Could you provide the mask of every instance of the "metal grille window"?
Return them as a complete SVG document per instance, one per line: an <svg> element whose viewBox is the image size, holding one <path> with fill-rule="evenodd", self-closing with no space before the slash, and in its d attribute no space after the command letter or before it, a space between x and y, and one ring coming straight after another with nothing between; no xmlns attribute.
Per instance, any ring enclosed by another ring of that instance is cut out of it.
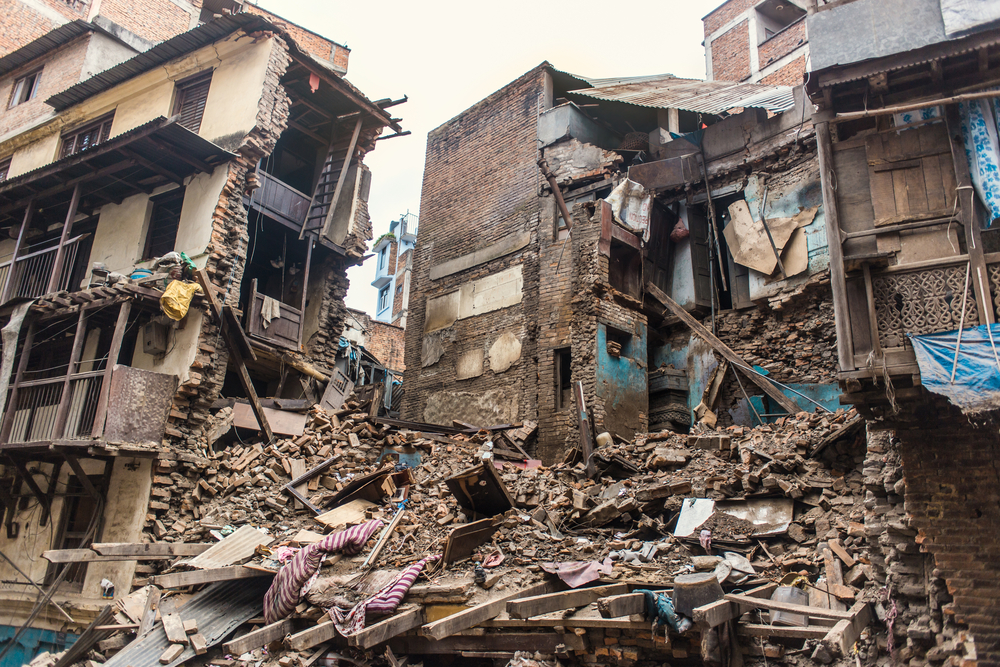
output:
<svg viewBox="0 0 1000 667"><path fill-rule="evenodd" d="M31 100L36 96L42 70L38 69L16 80L12 90L12 94L9 103L9 108L13 107Z"/></svg>
<svg viewBox="0 0 1000 667"><path fill-rule="evenodd" d="M80 152L104 142L109 138L113 119L113 113L83 127L74 130L64 135L60 157L66 157Z"/></svg>
<svg viewBox="0 0 1000 667"><path fill-rule="evenodd" d="M150 218L143 255L143 259L150 259L162 256L174 250L180 219L184 195L184 188L179 188L153 199L153 207Z"/></svg>
<svg viewBox="0 0 1000 667"><path fill-rule="evenodd" d="M179 116L178 120L179 124L195 133L199 131L212 78L212 70L178 83L174 114Z"/></svg>

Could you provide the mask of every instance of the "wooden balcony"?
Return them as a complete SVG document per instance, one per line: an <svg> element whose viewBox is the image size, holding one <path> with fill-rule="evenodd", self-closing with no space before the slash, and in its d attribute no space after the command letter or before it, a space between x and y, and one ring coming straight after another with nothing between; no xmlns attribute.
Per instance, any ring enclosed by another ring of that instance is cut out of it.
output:
<svg viewBox="0 0 1000 667"><path fill-rule="evenodd" d="M59 249L57 245L19 256L16 260L10 260L0 265L0 293L3 297L0 301L5 302L14 298L34 298L50 292L71 289L70 282L76 261L80 243L88 235L80 235L66 242L64 249L64 258L54 290L49 289L56 262L56 257Z"/></svg>
<svg viewBox="0 0 1000 667"><path fill-rule="evenodd" d="M249 199L249 206L253 207L298 232L300 231L304 223L311 204L311 197L301 192L262 170L258 169L257 176L260 185L252 194Z"/></svg>

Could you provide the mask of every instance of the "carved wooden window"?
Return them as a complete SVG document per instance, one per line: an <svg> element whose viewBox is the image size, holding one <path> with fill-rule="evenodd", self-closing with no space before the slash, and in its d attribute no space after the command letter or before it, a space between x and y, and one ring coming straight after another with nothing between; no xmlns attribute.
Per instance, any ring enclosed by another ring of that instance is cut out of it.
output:
<svg viewBox="0 0 1000 667"><path fill-rule="evenodd" d="M212 71L208 71L177 83L177 92L174 113L179 116L178 120L179 124L195 133L199 132L212 79Z"/></svg>
<svg viewBox="0 0 1000 667"><path fill-rule="evenodd" d="M63 142L60 157L66 157L80 152L104 142L109 138L114 116L112 113L84 126L75 129L63 136Z"/></svg>
<svg viewBox="0 0 1000 667"><path fill-rule="evenodd" d="M955 208L956 184L949 140L945 124L938 122L910 128L869 135L866 139L866 149L869 168L870 185L876 226L890 225L908 221L951 216Z"/></svg>

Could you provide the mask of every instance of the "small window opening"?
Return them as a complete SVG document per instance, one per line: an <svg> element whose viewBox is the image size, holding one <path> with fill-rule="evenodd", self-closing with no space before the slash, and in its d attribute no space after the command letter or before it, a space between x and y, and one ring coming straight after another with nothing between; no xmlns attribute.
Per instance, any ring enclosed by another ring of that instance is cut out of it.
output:
<svg viewBox="0 0 1000 667"><path fill-rule="evenodd" d="M35 98L40 80L42 70L39 69L24 76L16 80L12 92L11 98L9 104L9 108L25 103Z"/></svg>
<svg viewBox="0 0 1000 667"><path fill-rule="evenodd" d="M100 541L102 516L98 515L99 504L86 490L78 477L71 475L67 481L66 494L60 521L60 527L52 548L58 550L80 548L88 535L88 531L93 521L97 521L98 525L92 541ZM67 565L69 570L62 582L77 590L82 587L87 573L87 563L80 562ZM98 492L104 494L106 485L105 480L106 475L100 474L86 476ZM55 578L58 572L58 566L50 566L46 576L46 583L50 584Z"/></svg>
<svg viewBox="0 0 1000 667"><path fill-rule="evenodd" d="M3 181L7 180L11 164L11 158L7 158L0 161L0 181Z"/></svg>
<svg viewBox="0 0 1000 667"><path fill-rule="evenodd" d="M174 113L179 116L178 121L180 125L193 132L199 132L212 79L212 71L205 72L178 83Z"/></svg>
<svg viewBox="0 0 1000 667"><path fill-rule="evenodd" d="M555 408L557 411L569 408L573 403L572 390L571 357L571 348L556 349L554 353L555 377Z"/></svg>
<svg viewBox="0 0 1000 667"><path fill-rule="evenodd" d="M379 291L378 302L378 310L381 311L388 307L389 301L389 286L386 286Z"/></svg>
<svg viewBox="0 0 1000 667"><path fill-rule="evenodd" d="M66 157L80 152L104 142L109 138L114 115L110 114L89 124L74 130L64 135L61 153L61 157Z"/></svg>
<svg viewBox="0 0 1000 667"><path fill-rule="evenodd" d="M623 357L632 358L632 343L633 337L630 333L614 328L610 326L606 326L606 347L608 355L616 358Z"/></svg>
<svg viewBox="0 0 1000 667"><path fill-rule="evenodd" d="M160 257L174 250L176 242L184 196L184 188L178 188L152 199L153 206L147 233L143 255L144 260Z"/></svg>

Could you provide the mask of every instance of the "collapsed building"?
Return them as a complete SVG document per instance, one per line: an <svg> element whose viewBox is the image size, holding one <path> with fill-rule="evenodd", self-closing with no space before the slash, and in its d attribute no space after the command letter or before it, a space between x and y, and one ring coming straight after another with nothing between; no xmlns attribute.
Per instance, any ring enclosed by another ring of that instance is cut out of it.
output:
<svg viewBox="0 0 1000 667"><path fill-rule="evenodd" d="M994 123L995 11L939 0L897 5L869 0L817 4L729 0L705 18L708 82L659 75L591 80L543 63L434 131L428 141L418 242L391 268L392 238L378 240L381 285L409 282L405 337L406 392L397 392L395 362L372 355L398 329L342 307L340 273L368 240L364 177L338 176L337 191L354 193L347 224L334 203L311 232L312 200L299 231L331 268L316 322L308 299L300 314L300 348L267 342L253 304L252 254L217 252L227 238L238 250L280 216L287 195L267 197L259 183L292 177L267 166L263 95L244 143L184 135L185 156L217 161L238 194L215 207L210 250L192 270L208 289L192 300L198 355L176 372L182 383L137 362L135 315L164 277L24 296L7 305L23 347L47 322L62 321L64 356L13 362L8 404L48 383L69 392L88 374L111 379L88 413L81 399L4 417L5 523L1 552L16 555L9 579L32 594L10 595L22 617L53 633L36 639L36 667L182 665L309 667L314 664L609 665L709 664L988 665L997 663L992 532L996 517L994 329L993 221L995 145L973 138ZM293 61L272 83L308 114L311 84L328 85L359 107L339 107L329 132L354 129L347 154L362 153L394 119L297 51L292 33L276 27L238 13L194 29L228 26L209 57L224 61L229 48L268 50L265 86L275 52ZM0 186L21 237L54 207L66 223L45 228L71 239L83 217L59 208L80 172L31 186L23 172ZM90 317L111 298L117 328L89 336ZM293 113L272 150L294 129L323 132ZM69 160L121 149L115 135ZM75 441L65 431L99 422L104 430ZM189 176L165 148L156 167ZM83 632L64 653L56 631ZM60 430L37 442L25 436L48 424ZM108 197L134 181L99 182ZM157 135L138 155L177 139ZM182 318L168 341L192 332Z"/></svg>

